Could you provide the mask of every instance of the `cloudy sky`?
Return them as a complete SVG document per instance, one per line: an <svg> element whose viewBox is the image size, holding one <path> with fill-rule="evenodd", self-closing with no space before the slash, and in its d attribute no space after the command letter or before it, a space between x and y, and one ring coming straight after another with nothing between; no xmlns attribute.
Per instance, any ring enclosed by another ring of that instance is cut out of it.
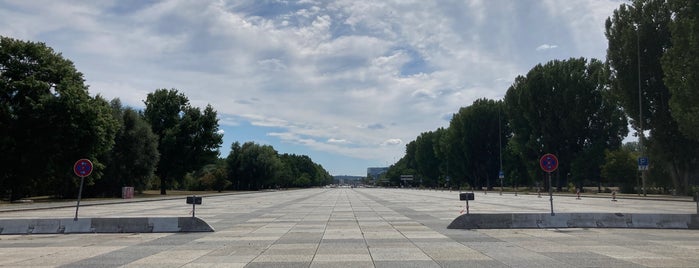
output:
<svg viewBox="0 0 699 268"><path fill-rule="evenodd" d="M196 107L210 104L217 110L224 138L221 154L227 157L231 143L251 141L274 146L280 153L306 154L334 175L365 175L367 167L390 165L403 156L406 144L421 133L448 126L451 115L479 98L501 99L516 76L524 74L536 64L569 57L605 58L604 20L622 3L618 0L490 0L454 1L395 0L391 1L359 0L318 1L314 0L287 1L283 0L200 1L196 0L153 1L147 0L54 1L0 0L0 35L45 43L72 61L84 75L92 95L100 94L108 99L119 98L124 104L140 109L147 94L159 88L176 88L185 94Z"/></svg>

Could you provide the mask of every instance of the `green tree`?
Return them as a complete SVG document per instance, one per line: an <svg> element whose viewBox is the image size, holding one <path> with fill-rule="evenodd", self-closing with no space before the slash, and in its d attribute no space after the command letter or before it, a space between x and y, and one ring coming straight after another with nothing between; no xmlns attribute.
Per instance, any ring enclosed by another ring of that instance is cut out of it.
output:
<svg viewBox="0 0 699 268"><path fill-rule="evenodd" d="M622 192L629 193L633 192L633 186L636 185L637 171L636 159L637 155L626 149L620 148L616 150L607 150L605 153L605 164L602 165L601 169L602 175L606 180L608 182L613 185L619 185L622 191ZM598 185L598 191L600 191L601 185Z"/></svg>
<svg viewBox="0 0 699 268"><path fill-rule="evenodd" d="M502 126L499 121L500 119L500 111L502 103L486 99L478 99L470 106L462 108L452 118L449 129L451 141L449 143L456 152L464 160L461 169L464 173L460 175L468 178L467 183L478 188L483 186L490 188L495 185L500 167L500 147L499 142L507 140L506 131L502 131Z"/></svg>
<svg viewBox="0 0 699 268"><path fill-rule="evenodd" d="M259 145L253 142L247 142L241 146L237 141L231 145L231 150L226 160L226 164L228 172L229 179L233 184L233 188L241 190L258 190L262 188L279 185L279 181L280 173L284 168L283 164L279 157L277 152L272 146L266 145Z"/></svg>
<svg viewBox="0 0 699 268"><path fill-rule="evenodd" d="M157 136L153 133L150 126L142 117L139 113L132 109L122 107L121 103L119 99L115 99L111 101L112 112L116 120L121 123L115 138L115 144L111 150L101 157L105 165L104 178L97 183L94 188L95 194L114 196L119 196L121 193L121 187L128 186L135 187L136 191L141 192L147 188L153 175L159 159L159 156L157 148L158 142Z"/></svg>
<svg viewBox="0 0 699 268"><path fill-rule="evenodd" d="M650 130L650 136L647 141L642 135L643 144L650 156L651 165L655 168L661 167L668 172L675 188L681 193L688 189L690 175L697 170L696 164L699 153L699 142L688 138L679 131L678 123L672 115L669 103L672 95L664 81L666 76L661 61L666 51L671 50L673 41L670 27L673 15L667 2L662 0L651 0L645 1L635 0L630 5L622 4L605 23L608 42L607 55L612 92L618 98L637 131L643 126L643 130ZM680 52L672 52L665 61L671 73L668 80L676 86L677 77L683 75L683 70L696 73L696 69L685 69L675 66L673 59Z"/></svg>
<svg viewBox="0 0 699 268"><path fill-rule="evenodd" d="M440 164L441 160L437 153L439 150L440 135L445 133L443 131L431 131L427 132L424 132L414 140L415 148L414 156L417 174L418 175L412 182L412 184L419 184L421 179L423 184L434 187L437 186L438 180L440 176Z"/></svg>
<svg viewBox="0 0 699 268"><path fill-rule="evenodd" d="M400 179L400 175L416 175L417 173L413 167L409 165L410 159L414 157L414 142L411 142L406 145L406 154L394 164L389 167L389 169L376 180L377 185L386 186L396 186L401 185L402 181Z"/></svg>
<svg viewBox="0 0 699 268"><path fill-rule="evenodd" d="M233 184L228 180L226 163L225 159L218 159L212 164L208 164L204 166L198 171L187 174L189 184L187 188L190 190L197 190L204 191L213 190L221 192Z"/></svg>
<svg viewBox="0 0 699 268"><path fill-rule="evenodd" d="M160 161L156 170L156 174L160 179L161 194L165 195L167 189L177 183L181 183L186 173L199 169L203 166L215 162L219 153L218 149L222 142L222 134L218 133L218 121L216 113L209 104L203 112L198 108L190 106L189 101L186 96L175 89L159 89L148 95L145 102L144 118L151 124L152 131L159 136L158 150L160 155Z"/></svg>
<svg viewBox="0 0 699 268"><path fill-rule="evenodd" d="M286 187L292 186L299 187L320 186L332 183L332 177L323 167L318 164L313 162L311 158L305 155L283 154L279 156L283 166L279 175L279 186Z"/></svg>
<svg viewBox="0 0 699 268"><path fill-rule="evenodd" d="M569 172L576 172L578 178L584 177L589 178L599 177L599 166L604 162L604 150L618 148L627 132L625 116L617 104L609 96L602 62L593 59L589 63L584 58L561 61L552 61L544 65L538 65L531 69L525 77L518 77L513 85L508 90L505 97L507 114L513 131L512 148L517 150L520 157L527 167L532 178L536 178L540 171L538 160L544 153L553 153L559 158L558 179L558 189L567 184Z"/></svg>
<svg viewBox="0 0 699 268"><path fill-rule="evenodd" d="M696 141L699 140L699 96L699 61L699 1L691 0L670 0L670 7L675 19L670 23L671 41L672 45L662 57L662 66L665 74L664 81L671 95L669 101L672 117L677 121L680 131L688 137Z"/></svg>
<svg viewBox="0 0 699 268"><path fill-rule="evenodd" d="M59 197L76 196L79 180L72 172L73 163L81 158L90 158L94 165L94 171L87 179L87 185L100 178L104 166L97 157L110 149L114 142L114 136L118 126L111 113L108 103L101 97L90 97L82 75L75 68L72 62L64 58L42 43L27 42L0 36L0 152L0 160L3 164L3 170L0 176L0 189L11 191L11 199L15 199L34 194L52 194Z"/></svg>

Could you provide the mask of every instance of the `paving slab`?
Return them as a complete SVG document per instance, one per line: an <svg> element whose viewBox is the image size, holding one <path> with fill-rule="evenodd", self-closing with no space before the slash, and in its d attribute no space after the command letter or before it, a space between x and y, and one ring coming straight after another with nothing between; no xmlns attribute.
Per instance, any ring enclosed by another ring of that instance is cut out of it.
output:
<svg viewBox="0 0 699 268"><path fill-rule="evenodd" d="M211 225L217 231L209 233L152 233L0 235L0 267L413 267L699 267L699 232L691 230L594 228L504 229L457 230L446 228L463 211L464 203L458 200L458 192L402 189L334 188L204 196L203 205L197 207L196 215ZM554 207L557 213L642 213L679 214L696 213L696 203L671 198L631 199L583 198L579 201L572 196L554 196ZM158 217L191 217L191 207L181 198L142 202L107 202L81 207L81 218ZM490 194L477 193L469 204L471 213L547 213L550 209L549 198L538 198L534 195ZM68 218L73 216L74 208L62 203L54 208L46 204L26 210L8 205L0 206L0 220Z"/></svg>

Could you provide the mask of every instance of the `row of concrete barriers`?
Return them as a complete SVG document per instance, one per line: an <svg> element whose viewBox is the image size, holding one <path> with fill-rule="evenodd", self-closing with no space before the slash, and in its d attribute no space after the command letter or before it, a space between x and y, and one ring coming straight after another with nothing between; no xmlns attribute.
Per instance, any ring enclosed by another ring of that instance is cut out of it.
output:
<svg viewBox="0 0 699 268"><path fill-rule="evenodd" d="M699 229L699 215L695 214L671 214L615 213L557 213L554 215L547 213L502 213L500 214L463 214L456 218L447 228L452 229L511 229L530 228L643 228L666 229Z"/></svg>
<svg viewBox="0 0 699 268"><path fill-rule="evenodd" d="M201 219L196 217L135 217L131 218L80 218L76 220L72 218L46 219L0 219L0 234L4 235L9 234L58 234L81 233L154 233L177 232L213 232L214 230L210 225Z"/></svg>

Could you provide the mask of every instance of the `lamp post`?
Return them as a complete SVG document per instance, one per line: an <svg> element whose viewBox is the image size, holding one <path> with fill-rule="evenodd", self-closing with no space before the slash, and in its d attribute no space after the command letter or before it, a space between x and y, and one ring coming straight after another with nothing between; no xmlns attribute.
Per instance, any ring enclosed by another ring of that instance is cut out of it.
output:
<svg viewBox="0 0 699 268"><path fill-rule="evenodd" d="M502 145L501 124L500 109L500 105L498 105L498 128L499 148L499 158L500 166L499 170L498 177L500 181L500 195L502 195L504 188L504 181L503 183L504 178L504 174L502 164Z"/></svg>
<svg viewBox="0 0 699 268"><path fill-rule="evenodd" d="M639 141L640 157L644 159L644 152L643 141L644 137L643 126L642 100L641 77L641 72L640 59L641 61L640 52L640 23L636 24L637 46L637 60L638 82L639 109ZM646 193L646 172L645 168L641 168L641 185L643 196L647 196Z"/></svg>

